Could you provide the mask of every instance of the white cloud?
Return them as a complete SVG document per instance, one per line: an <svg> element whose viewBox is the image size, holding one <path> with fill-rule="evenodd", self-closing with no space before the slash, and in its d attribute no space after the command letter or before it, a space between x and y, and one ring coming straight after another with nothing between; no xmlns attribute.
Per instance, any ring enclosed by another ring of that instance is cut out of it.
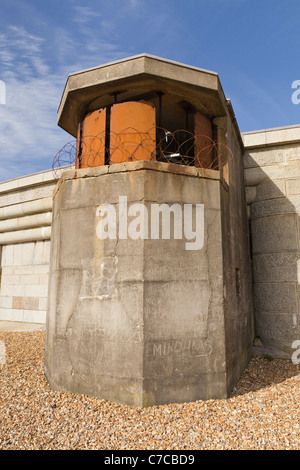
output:
<svg viewBox="0 0 300 470"><path fill-rule="evenodd" d="M84 28L88 21L99 16L88 7L75 7L77 25L82 31L78 38L78 29L74 31L55 25L51 31L51 45L46 38L28 31L23 27L8 25L0 32L0 80L4 80L6 87L6 105L0 105L0 181L36 171L51 168L52 162L57 152L68 142L74 139L57 126L57 110L68 74L120 58L127 53L122 53L114 43L106 40L104 36L95 35L89 28Z"/></svg>
<svg viewBox="0 0 300 470"><path fill-rule="evenodd" d="M48 67L42 55L42 47L45 40L43 38L30 34L22 27L8 26L5 32L0 35L0 63L2 67L4 78L7 74L16 76L21 74L26 80L26 78L35 74L46 73L48 72Z"/></svg>
<svg viewBox="0 0 300 470"><path fill-rule="evenodd" d="M96 18L101 16L99 13L95 12L95 10L90 7L86 6L75 6L74 9L75 13L73 16L73 21L74 21L81 24L86 24L95 19Z"/></svg>
<svg viewBox="0 0 300 470"><path fill-rule="evenodd" d="M29 28L27 20L22 26L7 23L0 31L0 79L6 83L6 105L0 105L0 181L8 178L12 178L51 167L53 159L58 151L73 138L57 126L57 110L68 74L133 55L137 53L138 43L123 47L122 35L127 35L133 20L139 23L141 18L146 18L148 35L155 28L162 28L161 22L165 23L166 19L163 8L158 17L152 19L147 13L149 7L147 3L140 0L116 1L118 8L110 2L85 3L69 0L70 12L66 22L53 17L48 19L38 8L31 4ZM24 7L23 3L19 3L20 8Z"/></svg>
<svg viewBox="0 0 300 470"><path fill-rule="evenodd" d="M60 83L52 76L46 79L36 78L29 81L23 81L17 78L9 80L6 86L6 106L1 106L0 123L0 138L1 158L5 157L11 160L17 159L21 162L22 159L39 160L44 163L45 169L50 167L54 156L55 148L58 150L67 136L57 132L56 123L56 111L60 96Z"/></svg>
<svg viewBox="0 0 300 470"><path fill-rule="evenodd" d="M61 77L50 73L50 67L44 57L44 50L45 40L39 36L28 33L24 28L10 25L0 34L0 54L1 78L6 84L6 104L0 106L0 180L11 178L45 168L50 168L55 149L63 145L63 132L57 132L56 121L56 112L60 97L63 83Z"/></svg>

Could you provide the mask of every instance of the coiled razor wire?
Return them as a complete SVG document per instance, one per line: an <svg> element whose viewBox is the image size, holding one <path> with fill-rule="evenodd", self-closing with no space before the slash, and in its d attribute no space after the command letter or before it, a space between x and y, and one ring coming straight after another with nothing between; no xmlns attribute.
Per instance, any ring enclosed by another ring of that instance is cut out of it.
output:
<svg viewBox="0 0 300 470"><path fill-rule="evenodd" d="M233 158L232 152L228 146L222 143L216 143L210 136L194 134L182 128L173 132L157 127L145 133L133 128L128 128L119 133L109 132L109 146L107 150L107 136L105 131L95 136L86 136L79 143L75 140L66 144L55 156L52 166L55 176L59 177L62 169L73 168L77 161L84 160L84 168L97 166L96 162L103 161L103 164L109 164L145 160L166 162L189 166L195 166L199 168L219 169L223 165ZM104 154L108 155L108 159L105 160Z"/></svg>

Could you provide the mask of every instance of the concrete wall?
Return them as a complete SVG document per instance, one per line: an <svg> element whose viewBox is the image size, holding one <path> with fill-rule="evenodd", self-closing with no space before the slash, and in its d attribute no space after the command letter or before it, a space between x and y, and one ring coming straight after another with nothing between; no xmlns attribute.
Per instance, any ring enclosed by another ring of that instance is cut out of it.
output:
<svg viewBox="0 0 300 470"><path fill-rule="evenodd" d="M63 175L57 187L53 210L53 219L45 365L46 374L52 388L97 396L135 406L142 406L227 396L251 356L251 307L248 302L251 287L244 258L249 256L246 233L243 229L246 221L242 182L232 182L232 196L219 171L152 162L135 162L68 172ZM133 239L99 240L96 236L97 219L96 210L100 203L109 203L118 206L119 197L126 195L130 204L143 202L150 211L151 204L205 204L204 247L195 251L187 251L183 239ZM240 268L242 281L239 302L235 282L236 262ZM233 173L229 170L229 179L243 175L242 161L240 152L237 156L240 162Z"/></svg>
<svg viewBox="0 0 300 470"><path fill-rule="evenodd" d="M224 330L222 295L223 291L220 202L220 182L215 171L208 180L198 178L196 169L174 165L182 174L165 170L171 166L154 162L142 163L137 162L89 169L64 174L57 189L54 204L49 306L47 321L46 356L45 366L48 379L53 388L98 396L136 406L144 406L175 401L193 400L200 394L207 397L212 393L226 395L226 363L223 338ZM185 251L184 240L121 239L101 241L96 236L97 219L96 210L100 203L109 203L118 206L119 197L125 194L130 205L142 201L148 208L151 203L200 202L205 204L207 225L211 228L209 241L201 251Z"/></svg>
<svg viewBox="0 0 300 470"><path fill-rule="evenodd" d="M250 256L250 244L248 228L244 179L243 154L243 147L240 140L240 136L236 129L232 126L229 118L220 118L215 121L218 126L218 142L227 143L229 150L226 157L228 163L221 167L225 181L227 181L226 190L221 192L222 210L222 229L224 292L224 311L227 376L228 384L234 385L247 365L252 353L252 347L254 335L253 318L252 279ZM224 146L219 153L224 155Z"/></svg>
<svg viewBox="0 0 300 470"><path fill-rule="evenodd" d="M56 181L51 170L0 183L0 240L1 262L0 293L0 320L45 323L46 317L48 290L48 279L50 255L50 246L52 215L52 196Z"/></svg>
<svg viewBox="0 0 300 470"><path fill-rule="evenodd" d="M300 339L299 294L299 264L300 234L299 230L300 196L300 126L289 127L243 134L246 150L244 158L245 174L245 180L252 245L253 278L255 310L255 325L256 333L273 356L291 358L293 350L292 345L293 341Z"/></svg>

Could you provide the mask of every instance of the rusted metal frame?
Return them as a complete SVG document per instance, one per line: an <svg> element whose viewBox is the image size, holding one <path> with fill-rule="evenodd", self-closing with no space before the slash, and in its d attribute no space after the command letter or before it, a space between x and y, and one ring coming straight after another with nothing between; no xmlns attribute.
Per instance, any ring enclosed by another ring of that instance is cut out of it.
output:
<svg viewBox="0 0 300 470"><path fill-rule="evenodd" d="M156 109L156 160L162 160L164 156L161 154L160 149L161 136L162 124L162 120L163 94L162 92L155 92L158 97L158 106Z"/></svg>
<svg viewBox="0 0 300 470"><path fill-rule="evenodd" d="M218 134L218 130L216 125L212 123L212 135L213 145L214 143L212 150L212 169L218 169L219 167L219 160L217 148L218 148L218 140L217 138Z"/></svg>
<svg viewBox="0 0 300 470"><path fill-rule="evenodd" d="M196 112L196 108L187 101L183 101L178 104L182 107L181 108L185 111L185 128L187 132L186 133L186 139L182 146L184 155L182 156L184 157L188 157L189 161L189 165L195 165L195 146L194 125L194 121L192 126L190 126L190 116L194 116L195 112ZM189 142L190 138L188 138L188 135L190 135L193 134L193 142L192 146Z"/></svg>
<svg viewBox="0 0 300 470"><path fill-rule="evenodd" d="M77 154L78 164L79 169L81 168L82 164L82 143L83 127L82 123L79 123L79 135L78 150Z"/></svg>
<svg viewBox="0 0 300 470"><path fill-rule="evenodd" d="M105 165L110 165L110 130L111 110L111 106L107 106L106 109L106 115L105 134ZM116 98L115 96L115 100L116 102Z"/></svg>

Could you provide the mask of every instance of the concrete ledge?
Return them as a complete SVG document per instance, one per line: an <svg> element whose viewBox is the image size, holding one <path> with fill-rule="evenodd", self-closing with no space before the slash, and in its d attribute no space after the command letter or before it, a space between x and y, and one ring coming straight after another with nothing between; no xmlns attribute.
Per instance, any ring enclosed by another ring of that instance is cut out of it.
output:
<svg viewBox="0 0 300 470"><path fill-rule="evenodd" d="M25 230L20 230L12 232L8 232L0 233L0 245L12 244L26 242L34 242L44 240L51 240L51 228L49 225L48 227L36 228Z"/></svg>
<svg viewBox="0 0 300 470"><path fill-rule="evenodd" d="M1 321L0 319L0 331L9 332L30 331L45 330L45 324L37 323L18 322L10 321Z"/></svg>
<svg viewBox="0 0 300 470"><path fill-rule="evenodd" d="M72 135L76 137L78 120L83 106L87 106L100 97L111 94L115 91L122 92L140 89L158 89L163 92L168 92L172 91L178 93L178 89L183 89L188 95L191 102L201 96L206 100L205 107L212 107L209 112L216 115L225 115L227 102L217 73L190 66L147 54L142 54L106 64L69 75L63 93L58 110L58 125ZM193 99L193 91L197 93Z"/></svg>
<svg viewBox="0 0 300 470"><path fill-rule="evenodd" d="M211 179L220 180L220 171L218 170L197 168L193 166L178 165L173 163L169 163L153 161L143 160L144 161L127 162L82 169L67 170L63 172L59 181L59 184L65 181L80 178L97 177L106 174L118 173L145 170L149 170L191 176Z"/></svg>
<svg viewBox="0 0 300 470"><path fill-rule="evenodd" d="M40 199L13 205L0 208L0 220L11 219L40 213L51 212L52 210L52 198L43 198L45 199Z"/></svg>
<svg viewBox="0 0 300 470"><path fill-rule="evenodd" d="M262 147L274 146L287 144L289 143L300 142L300 125L296 125L292 126L288 126L284 127L274 128L250 132L242 133L242 138L246 149Z"/></svg>
<svg viewBox="0 0 300 470"><path fill-rule="evenodd" d="M5 181L0 183L0 194L5 192L9 192L29 187L47 183L55 182L56 178L52 170L45 170L47 171L40 172L10 180Z"/></svg>
<svg viewBox="0 0 300 470"><path fill-rule="evenodd" d="M34 228L51 226L52 218L52 212L46 212L48 213L33 214L33 215L16 218L3 220L0 220L0 233L7 232L11 232L21 230Z"/></svg>
<svg viewBox="0 0 300 470"><path fill-rule="evenodd" d="M100 69L104 69L107 67L118 64L119 65L132 60L141 58L145 57L153 60L162 61L167 64L172 64L176 66L187 68L191 70L199 71L205 73L214 75L218 75L216 72L189 65L183 64L179 62L168 59L162 59L161 57L149 54L143 53L137 55L104 64L100 66L93 67L69 74L69 77L73 77L80 74L84 72L89 72L94 71Z"/></svg>
<svg viewBox="0 0 300 470"><path fill-rule="evenodd" d="M261 167L257 167L249 168L244 170L244 175L245 185L249 187L258 185L265 181L265 180L274 181L299 178L300 176L300 167L299 162L294 161L286 165L285 163L277 164Z"/></svg>

